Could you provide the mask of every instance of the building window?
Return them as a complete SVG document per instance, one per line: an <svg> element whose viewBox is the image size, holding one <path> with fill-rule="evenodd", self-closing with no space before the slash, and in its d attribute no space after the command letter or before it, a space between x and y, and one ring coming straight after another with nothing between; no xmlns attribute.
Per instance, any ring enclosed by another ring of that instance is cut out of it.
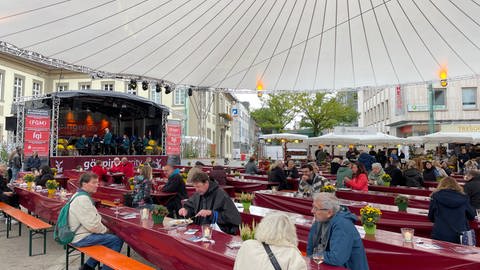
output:
<svg viewBox="0 0 480 270"><path fill-rule="evenodd" d="M42 93L42 82L38 81L33 81L32 91L32 95L35 96L40 96Z"/></svg>
<svg viewBox="0 0 480 270"><path fill-rule="evenodd" d="M3 102L4 98L4 71L0 70L0 98Z"/></svg>
<svg viewBox="0 0 480 270"><path fill-rule="evenodd" d="M90 90L91 88L91 84L89 83L79 83L79 90Z"/></svg>
<svg viewBox="0 0 480 270"><path fill-rule="evenodd" d="M68 91L68 83L57 83L57 88L56 86L57 92L59 92Z"/></svg>
<svg viewBox="0 0 480 270"><path fill-rule="evenodd" d="M185 103L186 96L186 92L184 88L179 88L181 89L177 89L173 92L174 96L174 105L184 105Z"/></svg>
<svg viewBox="0 0 480 270"><path fill-rule="evenodd" d="M161 99L162 93L160 92L156 92L156 88L155 85L152 84L150 87L150 100L158 104L161 104Z"/></svg>
<svg viewBox="0 0 480 270"><path fill-rule="evenodd" d="M444 109L446 105L446 89L444 88L436 88L438 89L434 89L434 105L440 106L439 107L439 109ZM440 108L441 107L443 108Z"/></svg>
<svg viewBox="0 0 480 270"><path fill-rule="evenodd" d="M20 97L23 95L23 91L24 81L22 78L15 76L14 79L14 87L13 85L14 90L13 95L13 100L15 101Z"/></svg>
<svg viewBox="0 0 480 270"><path fill-rule="evenodd" d="M112 82L103 82L102 85L102 89L105 91L114 91L114 83Z"/></svg>
<svg viewBox="0 0 480 270"><path fill-rule="evenodd" d="M476 108L477 92L477 88L471 87L467 88L462 88L462 104L464 109L472 109Z"/></svg>

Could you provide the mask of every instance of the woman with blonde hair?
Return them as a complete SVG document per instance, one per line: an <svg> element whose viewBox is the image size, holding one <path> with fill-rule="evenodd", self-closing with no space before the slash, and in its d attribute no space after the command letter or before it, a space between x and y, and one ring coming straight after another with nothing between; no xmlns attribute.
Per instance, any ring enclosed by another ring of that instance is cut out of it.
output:
<svg viewBox="0 0 480 270"><path fill-rule="evenodd" d="M442 167L440 161L436 160L433 163L433 165L436 171L436 175L437 179L439 177L441 178L448 177L448 175Z"/></svg>
<svg viewBox="0 0 480 270"><path fill-rule="evenodd" d="M460 242L459 234L470 229L467 220L473 220L476 214L475 211L470 204L468 196L465 195L462 188L453 177L445 177L440 182L436 191L432 193L431 198L428 216L430 221L434 223L432 233L432 239L446 241L459 244Z"/></svg>
<svg viewBox="0 0 480 270"><path fill-rule="evenodd" d="M134 179L135 186L133 196L133 207L137 207L143 205L147 207L152 204L151 192L152 184L151 182L152 178L152 168L148 165L144 165L140 170L140 175L135 176Z"/></svg>
<svg viewBox="0 0 480 270"><path fill-rule="evenodd" d="M297 247L298 241L295 226L288 216L282 213L272 213L265 216L256 228L255 236L255 240L248 240L244 242L237 254L234 267L235 270L246 269L275 269L269 256L269 250L270 250L281 269L307 269L306 263Z"/></svg>

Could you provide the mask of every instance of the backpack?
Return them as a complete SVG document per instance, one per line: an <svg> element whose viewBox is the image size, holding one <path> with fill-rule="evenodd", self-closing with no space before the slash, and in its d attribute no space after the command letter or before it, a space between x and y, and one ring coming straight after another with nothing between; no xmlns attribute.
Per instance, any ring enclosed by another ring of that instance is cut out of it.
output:
<svg viewBox="0 0 480 270"><path fill-rule="evenodd" d="M77 197L83 195L90 196L85 191L80 191L65 204L60 211L56 224L54 228L53 237L56 242L63 245L67 245L71 243L81 225L79 225L73 232L70 228L68 219L69 215L69 210L71 202Z"/></svg>

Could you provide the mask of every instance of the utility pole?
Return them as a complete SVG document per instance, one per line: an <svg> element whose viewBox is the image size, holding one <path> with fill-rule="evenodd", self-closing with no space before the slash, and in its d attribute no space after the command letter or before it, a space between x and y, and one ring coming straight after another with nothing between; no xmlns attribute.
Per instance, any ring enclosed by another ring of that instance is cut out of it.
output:
<svg viewBox="0 0 480 270"><path fill-rule="evenodd" d="M429 133L431 134L435 132L434 107L434 96L433 85L431 81L428 86L429 105Z"/></svg>

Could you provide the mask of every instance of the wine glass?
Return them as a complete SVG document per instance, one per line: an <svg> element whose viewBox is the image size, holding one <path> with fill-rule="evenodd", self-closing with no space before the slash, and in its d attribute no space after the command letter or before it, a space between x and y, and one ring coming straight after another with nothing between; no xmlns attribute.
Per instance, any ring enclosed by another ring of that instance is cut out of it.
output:
<svg viewBox="0 0 480 270"><path fill-rule="evenodd" d="M317 264L317 270L319 269L319 263L320 265L323 261L323 249L318 247L314 248L311 259Z"/></svg>
<svg viewBox="0 0 480 270"><path fill-rule="evenodd" d="M115 198L113 202L114 202L115 208L115 215L118 215L119 214L119 210L120 200L119 198Z"/></svg>

